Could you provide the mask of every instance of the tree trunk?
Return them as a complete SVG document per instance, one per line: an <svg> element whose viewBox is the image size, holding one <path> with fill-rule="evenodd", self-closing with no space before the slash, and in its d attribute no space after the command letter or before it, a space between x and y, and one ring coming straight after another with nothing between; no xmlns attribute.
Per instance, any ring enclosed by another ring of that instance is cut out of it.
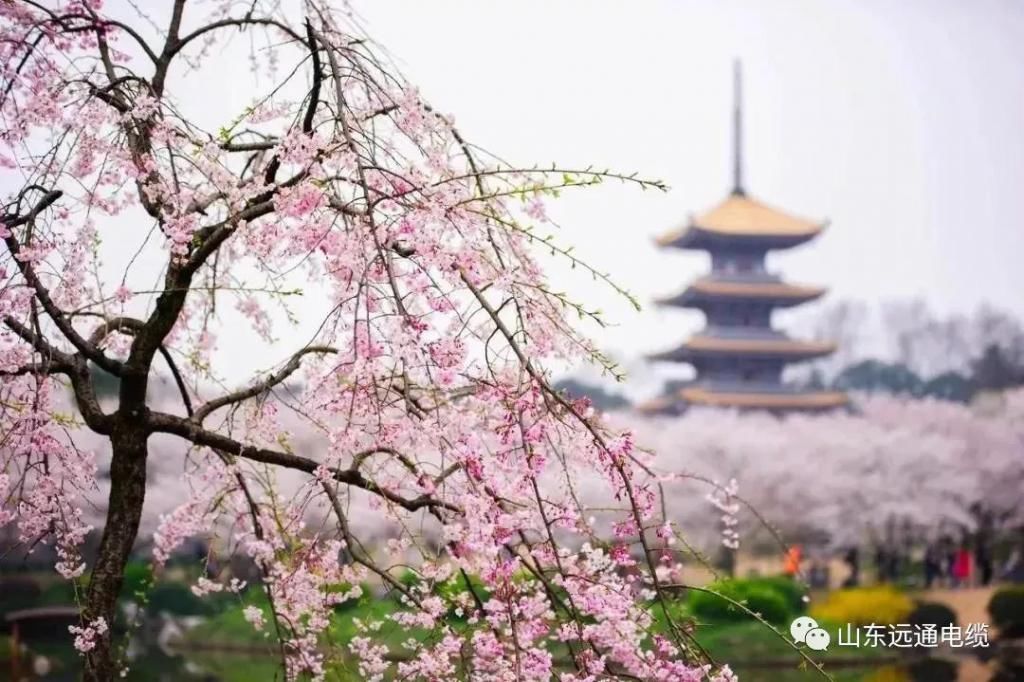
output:
<svg viewBox="0 0 1024 682"><path fill-rule="evenodd" d="M89 586L83 616L86 626L100 617L104 618L108 626L106 633L95 638L95 647L86 654L84 678L87 682L109 682L117 678L112 641L117 601L123 581L124 570L137 535L145 496L147 447L148 434L140 429L122 425L115 427L111 435L112 455L110 474L111 484L106 523Z"/></svg>

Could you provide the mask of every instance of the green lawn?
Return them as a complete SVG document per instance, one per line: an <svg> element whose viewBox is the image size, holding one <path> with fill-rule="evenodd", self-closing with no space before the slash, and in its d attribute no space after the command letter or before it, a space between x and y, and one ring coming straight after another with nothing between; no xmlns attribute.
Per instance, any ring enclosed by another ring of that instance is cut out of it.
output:
<svg viewBox="0 0 1024 682"><path fill-rule="evenodd" d="M794 682L824 678L804 661L799 652L769 628L755 621L708 623L699 624L693 637L717 661L730 663L749 680L765 679L774 682ZM228 682L257 679L275 666L273 638L267 633L257 633L242 615L243 605L239 604L214 616L188 634L188 641L198 649L189 652L188 658ZM347 643L360 632L357 622L384 621L384 625L372 634L375 640L387 645L393 653L401 653L406 640L424 641L435 635L425 630L409 632L389 620L388 616L398 610L398 604L390 598L366 599L334 614L324 645L334 650L329 658L343 661L347 654ZM872 666L872 662L882 665L887 652L883 649L839 647L834 644L827 652L806 651L814 661L822 663L838 682L851 682L866 679L864 667L852 670L843 666L852 663ZM216 649L220 645L261 649L267 651L266 661L254 656L243 666L223 662L226 657L212 651L207 655L201 650L207 646ZM342 663L333 671L332 680L359 679L356 669ZM771 663L771 669L751 668L750 663ZM656 617L655 629L664 629L661 618ZM468 627L458 620L451 623L454 628ZM680 610L674 617L685 617L685 610Z"/></svg>
<svg viewBox="0 0 1024 682"><path fill-rule="evenodd" d="M742 680L770 680L774 682L792 682L819 679L825 679L820 673L808 665L791 644L781 639L776 633L757 622L736 623L707 623L697 626L695 638L715 660L728 663L739 673ZM839 647L834 644L825 652L804 651L838 682L859 681L868 678L864 666L872 668L883 665L887 654L885 649L867 648ZM767 667L753 666L749 663L771 664ZM836 632L834 627L825 625L827 631Z"/></svg>

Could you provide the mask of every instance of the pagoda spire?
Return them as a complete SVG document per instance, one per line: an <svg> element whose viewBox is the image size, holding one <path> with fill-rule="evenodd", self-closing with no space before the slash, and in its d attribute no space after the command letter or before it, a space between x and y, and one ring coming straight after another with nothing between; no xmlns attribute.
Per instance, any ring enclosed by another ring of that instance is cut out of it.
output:
<svg viewBox="0 0 1024 682"><path fill-rule="evenodd" d="M733 87L734 91L733 114L733 185L732 194L736 196L745 196L742 179L742 68L740 59L733 59Z"/></svg>

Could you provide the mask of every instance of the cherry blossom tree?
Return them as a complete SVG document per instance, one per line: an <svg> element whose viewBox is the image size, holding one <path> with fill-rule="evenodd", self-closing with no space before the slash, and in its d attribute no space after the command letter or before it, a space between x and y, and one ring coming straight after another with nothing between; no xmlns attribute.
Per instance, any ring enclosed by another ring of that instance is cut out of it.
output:
<svg viewBox="0 0 1024 682"><path fill-rule="evenodd" d="M617 426L632 428L639 448L651 451L647 465L658 473L664 487L668 518L678 522L692 542L706 547L716 539L711 522L717 511L701 499L702 490L719 497L732 478L737 479L743 504L738 507L741 540L755 534L775 547L776 539L765 532L765 525L790 538L806 534L826 538L835 545L861 542L895 517L933 531L949 524L971 530L977 520L971 509L982 508L1010 525L1024 521L1020 490L1024 489L1024 390L1006 392L999 409L985 412L962 404L932 399L917 400L882 395L857 397L855 413L773 416L768 414L694 410L681 417L645 417L629 414L614 415Z"/></svg>
<svg viewBox="0 0 1024 682"><path fill-rule="evenodd" d="M0 164L6 196L0 236L0 523L16 523L23 543L54 542L60 555L57 570L70 579L87 576L81 624L73 629L89 680L112 680L120 666L112 640L118 593L145 506L151 440L181 442L187 494L161 520L154 536L157 569L186 536L213 533L258 564L272 613L246 611L251 623L279 640L285 676L321 678L332 657L347 656L368 679L470 677L481 680L703 679L712 674L666 608L664 629L652 632L652 612L665 606L659 563L671 560L655 480L635 456L632 439L597 422L585 401L573 401L552 390L545 367L556 361L604 360L568 320L593 314L545 283L536 247L584 265L543 235L544 200L562 190L612 179L659 189L660 184L593 170L517 168L481 152L394 70L341 9L313 1L289 8L276 1L167 3L168 16L147 16L150 4L108 8L101 0L0 1ZM425 640L396 653L374 638L375 622L338 652L322 640L333 605L355 598L367 578L401 595L398 625L431 631ZM193 90L204 76L234 77L239 35L261 86L244 109L219 122L197 112ZM89 528L83 503L94 494L109 450L109 483L98 558L87 567L77 551ZM581 472L598 472L603 512L615 518L613 546L596 536L575 486ZM353 504L392 521L384 552L358 534ZM171 377L178 394L174 405L146 401L157 376ZM198 582L198 593L240 588L224 576ZM411 562L419 578L412 587L396 579L394 568ZM271 349L269 370L248 362L257 347ZM219 369L224 358L250 368L244 379ZM316 438L282 429L284 413ZM102 451L81 447L82 431L99 439ZM98 393L100 376L117 384L111 398ZM466 626L448 618L452 607L471 614ZM301 479L285 495L279 481L283 474ZM423 541L429 527L441 542Z"/></svg>

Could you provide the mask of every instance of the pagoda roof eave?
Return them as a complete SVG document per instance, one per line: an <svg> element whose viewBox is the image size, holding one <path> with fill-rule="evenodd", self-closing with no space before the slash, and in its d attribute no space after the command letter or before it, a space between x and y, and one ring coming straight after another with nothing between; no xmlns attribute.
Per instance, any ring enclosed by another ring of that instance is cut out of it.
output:
<svg viewBox="0 0 1024 682"><path fill-rule="evenodd" d="M827 224L801 218L772 207L743 194L733 193L709 211L690 219L686 225L657 239L658 245L682 248L705 248L709 245L732 243L737 244L748 243L777 248L796 245L819 234Z"/></svg>
<svg viewBox="0 0 1024 682"><path fill-rule="evenodd" d="M778 306L795 305L817 299L825 293L825 287L817 287L787 284L779 282L743 282L716 280L709 278L703 278L696 281L685 290L673 296L657 299L656 304L663 305L685 307L699 307L702 302L720 300L724 301L753 300L772 303Z"/></svg>
<svg viewBox="0 0 1024 682"><path fill-rule="evenodd" d="M677 396L687 404L714 407L731 407L749 409L819 409L824 410L844 407L849 404L849 398L846 393L839 391L814 391L798 393L782 393L727 391L715 391L700 387L688 387L680 390Z"/></svg>
<svg viewBox="0 0 1024 682"><path fill-rule="evenodd" d="M656 239L656 244L661 247L689 250L712 250L727 247L748 247L754 249L786 249L798 246L816 237L827 226L823 223L817 232L801 235L783 235L754 233L750 234L724 234L706 230L696 225L691 224L676 232Z"/></svg>

